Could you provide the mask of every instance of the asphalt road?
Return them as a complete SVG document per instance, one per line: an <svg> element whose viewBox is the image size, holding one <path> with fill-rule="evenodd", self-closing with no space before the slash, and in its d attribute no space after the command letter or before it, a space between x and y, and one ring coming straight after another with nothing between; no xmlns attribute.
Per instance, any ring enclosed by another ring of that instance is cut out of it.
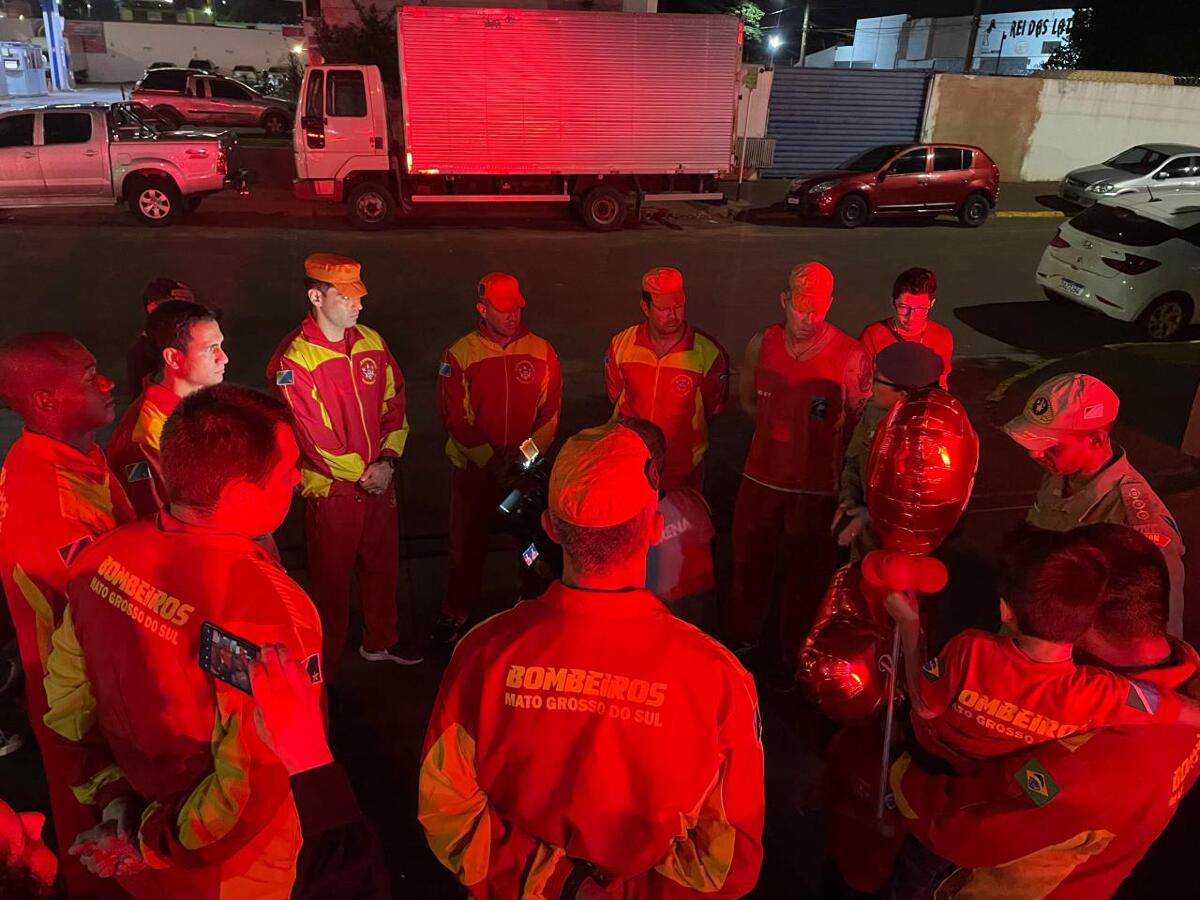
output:
<svg viewBox="0 0 1200 900"><path fill-rule="evenodd" d="M740 220L681 206L636 228L604 236L583 231L561 208L451 212L377 234L354 233L334 211L298 210L281 200L276 208L252 200L211 204L172 229L154 230L135 225L122 210L0 213L0 282L5 288L0 339L29 330L64 330L83 338L108 373L122 377L125 351L142 324L140 292L149 279L165 274L190 283L203 301L223 308L230 379L261 386L265 363L281 337L305 314L301 262L310 252L333 251L361 259L369 290L363 321L382 332L407 375L412 433L400 481L404 524L402 608L415 637L425 633L444 587L447 465L434 397L435 366L443 348L474 325L474 284L483 273L499 269L518 275L528 298L527 323L557 346L565 372L564 434L607 417L600 361L609 336L638 317L639 277L651 265L675 265L686 274L689 318L726 344L736 361L752 333L778 318L778 297L792 264L816 258L830 266L838 282L831 320L852 334L887 314L891 281L912 264L933 267L941 284L935 317L953 330L958 358L950 386L968 406L983 441L984 460L970 514L950 552L967 576L945 618L958 624L986 621L995 611L985 584L988 558L1006 527L1020 519L1038 482L1038 472L995 427L1016 412L1037 379L1071 368L1093 371L1115 384L1127 403L1119 436L1183 521L1186 538L1200 547L1200 517L1193 463L1177 451L1197 380L1196 347L1183 344L1164 349L1124 344L1130 332L1091 314L1042 299L1033 281L1034 268L1057 223L1051 219L1003 219L969 231L947 222L871 226L852 232L801 226L774 209L751 211ZM429 897L457 895L424 846L414 815L418 747L441 670L432 663L407 671L371 668L349 655L334 707L334 752L347 764L367 812L383 834L399 895ZM768 862L760 897L815 897L824 841L820 753L822 733L797 697L763 694L769 789ZM708 484L718 525L718 564L722 577L727 567L727 527L750 426L732 412L715 423ZM0 763L0 794L22 809L38 806L37 756L28 749ZM501 608L511 580L511 559L498 551L489 559L488 604ZM300 530L294 514L279 534L286 562L301 569ZM18 426L12 414L0 411L0 453L15 439ZM1154 870L1171 873L1175 855ZM0 728L16 714L0 710Z"/></svg>

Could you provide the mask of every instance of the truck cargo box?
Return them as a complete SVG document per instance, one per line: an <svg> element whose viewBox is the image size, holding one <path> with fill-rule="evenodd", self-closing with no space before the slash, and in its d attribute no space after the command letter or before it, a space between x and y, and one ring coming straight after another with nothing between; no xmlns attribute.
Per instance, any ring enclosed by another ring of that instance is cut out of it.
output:
<svg viewBox="0 0 1200 900"><path fill-rule="evenodd" d="M408 172L435 174L606 174L723 173L730 169L741 53L741 22L732 16L615 13L403 6L398 9L399 49Z"/></svg>

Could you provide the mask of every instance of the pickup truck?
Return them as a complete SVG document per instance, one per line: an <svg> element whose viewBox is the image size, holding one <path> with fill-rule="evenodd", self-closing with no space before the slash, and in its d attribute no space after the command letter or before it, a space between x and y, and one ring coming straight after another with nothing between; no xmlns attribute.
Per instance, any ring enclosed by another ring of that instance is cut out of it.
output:
<svg viewBox="0 0 1200 900"><path fill-rule="evenodd" d="M0 112L0 208L25 208L105 206L126 202L136 219L147 225L164 226L198 207L203 197L233 186L245 192L245 173L230 173L228 159L233 140L228 134L191 131L163 131L153 112L137 103L59 104Z"/></svg>

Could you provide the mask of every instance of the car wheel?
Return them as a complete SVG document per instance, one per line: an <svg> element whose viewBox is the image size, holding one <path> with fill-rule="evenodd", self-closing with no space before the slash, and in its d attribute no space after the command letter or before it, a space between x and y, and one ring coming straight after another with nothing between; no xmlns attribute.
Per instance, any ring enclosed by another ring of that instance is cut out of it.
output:
<svg viewBox="0 0 1200 900"><path fill-rule="evenodd" d="M958 214L958 220L964 227L978 227L986 221L990 213L990 204L986 196L979 193L974 193L967 197L960 208Z"/></svg>
<svg viewBox="0 0 1200 900"><path fill-rule="evenodd" d="M126 189L127 202L135 217L144 224L159 227L171 224L181 212L182 201L179 189L171 178L164 176L138 176Z"/></svg>
<svg viewBox="0 0 1200 900"><path fill-rule="evenodd" d="M396 203L391 191L384 185L373 182L363 182L354 187L349 194L346 201L349 220L356 229L367 231L375 231L388 227L394 219Z"/></svg>
<svg viewBox="0 0 1200 900"><path fill-rule="evenodd" d="M628 212L625 195L611 186L600 185L593 188L583 197L579 204L578 210L583 223L591 230L602 232L616 231L622 227Z"/></svg>
<svg viewBox="0 0 1200 900"><path fill-rule="evenodd" d="M1179 336L1184 327L1190 323L1193 307L1191 299L1185 295L1176 293L1162 296L1153 301L1138 319L1138 326L1143 335L1151 341L1167 341Z"/></svg>
<svg viewBox="0 0 1200 900"><path fill-rule="evenodd" d="M183 120L179 113L172 107L166 106L154 108L154 112L162 118L168 130L172 131L180 129L183 124Z"/></svg>
<svg viewBox="0 0 1200 900"><path fill-rule="evenodd" d="M267 135L272 136L281 136L287 133L291 122L289 118L283 113L276 111L270 111L264 117L262 126Z"/></svg>
<svg viewBox="0 0 1200 900"><path fill-rule="evenodd" d="M837 205L834 212L834 220L841 228L856 228L866 223L870 216L869 206L863 196L852 194L843 198Z"/></svg>

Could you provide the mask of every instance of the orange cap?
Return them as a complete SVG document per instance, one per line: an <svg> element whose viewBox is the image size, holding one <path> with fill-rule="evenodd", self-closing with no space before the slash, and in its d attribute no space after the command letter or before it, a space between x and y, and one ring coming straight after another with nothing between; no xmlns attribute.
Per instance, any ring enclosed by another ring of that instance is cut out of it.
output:
<svg viewBox="0 0 1200 900"><path fill-rule="evenodd" d="M525 299L521 292L518 281L514 276L499 272L495 272L485 275L479 282L477 288L478 297L500 312L507 312L525 307Z"/></svg>
<svg viewBox="0 0 1200 900"><path fill-rule="evenodd" d="M832 305L834 280L832 272L822 264L815 261L794 266L789 275L789 285L792 306L795 311L801 313L815 313L824 316Z"/></svg>
<svg viewBox="0 0 1200 900"><path fill-rule="evenodd" d="M641 285L643 293L649 294L648 302L656 299L665 304L671 305L684 302L685 298L683 276L678 269L667 267L658 267L648 271L642 278Z"/></svg>
<svg viewBox="0 0 1200 900"><path fill-rule="evenodd" d="M356 261L347 257L329 253L319 253L308 256L305 261L305 273L310 278L332 284L341 294L354 299L361 298L367 294L367 290L361 279L361 265Z"/></svg>
<svg viewBox="0 0 1200 900"><path fill-rule="evenodd" d="M638 433L624 426L610 423L579 432L564 444L554 464L549 483L549 509L559 520L582 527L599 528L617 525L631 520L649 506L657 504L658 492L652 485L648 473L652 455Z"/></svg>
<svg viewBox="0 0 1200 900"><path fill-rule="evenodd" d="M1067 434L1089 432L1111 425L1116 419L1119 407L1119 398L1105 383L1091 376L1077 373L1067 373L1046 381L1037 388L1027 402L1022 413L1005 425L1005 431L1018 443L1030 450L1043 450L1057 443Z"/></svg>

